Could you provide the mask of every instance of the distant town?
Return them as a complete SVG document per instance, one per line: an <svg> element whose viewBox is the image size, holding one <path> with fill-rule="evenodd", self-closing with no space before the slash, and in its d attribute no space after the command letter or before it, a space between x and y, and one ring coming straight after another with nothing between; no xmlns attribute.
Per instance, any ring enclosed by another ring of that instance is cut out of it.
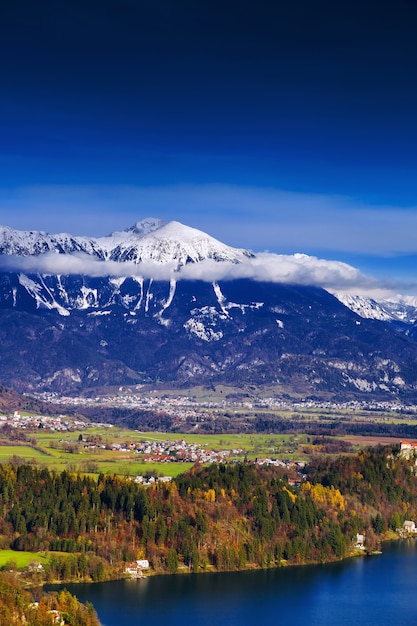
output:
<svg viewBox="0 0 417 626"><path fill-rule="evenodd" d="M128 388L120 387L116 393L103 396L88 397L80 396L63 396L53 392L45 392L31 395L43 401L68 407L78 407L81 412L83 407L111 407L136 410L163 411L166 415L174 417L178 422L187 421L202 422L206 419L221 411L238 412L246 411L250 412L266 410L287 412L292 411L296 413L306 410L312 411L335 412L349 411L351 413L368 411L380 413L384 412L388 413L411 414L417 413L417 405L406 405L398 401L363 401L334 402L309 399L296 401L286 400L279 397L253 397L237 394L227 397L214 400L204 400L188 395L171 396L153 392L144 393L139 389L135 390Z"/></svg>
<svg viewBox="0 0 417 626"><path fill-rule="evenodd" d="M90 425L88 422L78 419L65 416L24 415L20 415L19 411L14 411L13 415L0 415L0 428L7 425L12 428L26 430L30 430L36 428L41 428L53 431L70 431L85 428Z"/></svg>

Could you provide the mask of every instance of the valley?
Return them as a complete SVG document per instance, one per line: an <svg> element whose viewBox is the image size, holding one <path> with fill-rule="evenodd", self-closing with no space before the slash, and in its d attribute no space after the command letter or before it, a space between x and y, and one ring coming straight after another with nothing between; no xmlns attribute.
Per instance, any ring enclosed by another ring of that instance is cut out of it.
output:
<svg viewBox="0 0 417 626"><path fill-rule="evenodd" d="M238 394L238 390L223 387L216 390L201 388L190 389L178 396L177 391L124 389L114 390L114 394L97 397L52 397L55 409L62 410L63 414L53 416L12 411L0 417L0 462L28 463L59 471L66 470L90 475L115 474L122 476L175 476L198 464L248 462L275 465L293 473L297 472L296 463L305 463L320 455L337 455L343 453L353 453L366 446L397 443L406 438L417 438L417 407L359 402L335 404L327 402L277 400L270 396L258 397ZM84 415L90 411L96 416L92 422ZM170 428L157 430L160 423L169 424ZM109 414L119 418L115 423L108 420ZM69 407L72 413L64 414Z"/></svg>

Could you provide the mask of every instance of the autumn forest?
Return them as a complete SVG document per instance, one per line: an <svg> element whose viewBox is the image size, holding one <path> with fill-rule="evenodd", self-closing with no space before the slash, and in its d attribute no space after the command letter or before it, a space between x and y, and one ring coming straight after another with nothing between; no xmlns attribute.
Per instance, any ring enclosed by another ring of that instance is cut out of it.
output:
<svg viewBox="0 0 417 626"><path fill-rule="evenodd" d="M2 547L20 551L47 551L51 553L43 575L45 580L104 580L123 576L126 562L141 558L149 559L151 571L157 573L213 570L222 571L332 561L352 554L357 532L365 534L367 549L373 549L408 519L416 519L417 484L412 461L401 458L396 448L382 447L335 459L323 458L312 462L301 485L293 486L281 471L244 464L198 466L168 483L142 486L129 479L101 474L98 479L66 472L58 473L28 465L0 465L0 528Z"/></svg>

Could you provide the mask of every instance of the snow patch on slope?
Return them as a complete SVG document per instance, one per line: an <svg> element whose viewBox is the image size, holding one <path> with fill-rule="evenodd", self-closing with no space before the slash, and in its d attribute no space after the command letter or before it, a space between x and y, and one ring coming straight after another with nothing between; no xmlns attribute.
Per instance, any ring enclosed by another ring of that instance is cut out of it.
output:
<svg viewBox="0 0 417 626"><path fill-rule="evenodd" d="M199 309L193 309L191 312L192 317L185 322L184 327L187 332L198 338L208 342L220 340L223 336L223 332L220 330L216 330L218 323L228 319L228 315L220 312L214 307L210 306L206 306Z"/></svg>
<svg viewBox="0 0 417 626"><path fill-rule="evenodd" d="M361 296L345 294L336 294L335 295L339 301L352 311L364 318L372 319L376 319L384 321L390 321L392 317L378 302L370 298L366 298Z"/></svg>
<svg viewBox="0 0 417 626"><path fill-rule="evenodd" d="M169 325L169 324L168 320L162 320L162 316L164 312L168 309L172 302L175 294L176 288L176 280L171 278L170 283L170 289L168 297L165 301L162 302L162 306L161 310L157 313L155 317L159 318L160 322L164 324L165 325Z"/></svg>
<svg viewBox="0 0 417 626"><path fill-rule="evenodd" d="M76 303L76 307L79 309L97 308L99 306L97 289L87 288L89 287L82 286L80 289L80 294L77 298Z"/></svg>
<svg viewBox="0 0 417 626"><path fill-rule="evenodd" d="M18 279L21 286L25 288L28 293L35 301L37 309L43 308L51 310L55 309L61 315L66 316L70 315L69 311L67 310L56 302L51 293L46 287L43 280L40 278L40 284L34 281L24 274L19 274ZM50 299L51 300L46 299L44 294L45 290Z"/></svg>
<svg viewBox="0 0 417 626"><path fill-rule="evenodd" d="M213 286L214 292L216 296L220 307L222 311L226 317L229 317L229 314L225 305L227 301L225 297L221 291L220 287L217 282L213 282Z"/></svg>

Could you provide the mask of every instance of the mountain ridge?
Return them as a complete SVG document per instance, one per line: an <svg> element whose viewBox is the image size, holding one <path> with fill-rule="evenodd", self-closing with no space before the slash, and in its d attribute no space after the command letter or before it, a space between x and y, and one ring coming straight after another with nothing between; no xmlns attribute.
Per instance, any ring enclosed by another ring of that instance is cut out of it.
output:
<svg viewBox="0 0 417 626"><path fill-rule="evenodd" d="M208 262L216 268L238 268L257 260L253 252L229 247L201 232L178 223L150 218L103 239L73 238L69 235L51 236L29 230L17 235L4 228L0 231L0 261L17 259L27 264L17 269L3 263L0 273L0 365L3 383L20 391L56 391L60 393L76 393L99 386L131 384L156 384L160 381L181 386L222 382L262 385L274 383L285 392L289 390L302 395L353 397L360 395L417 399L417 342L414 335L399 332L384 319L368 319L351 310L352 305L365 307L364 301L353 300L348 307L331 293L319 286L239 277L239 272L217 280L204 279L180 272L178 268L198 268ZM92 266L86 256L100 264L100 272L88 274ZM119 275L106 274L101 268L119 267ZM153 261L151 278L141 270L149 265ZM81 242L89 254L79 257ZM65 272L70 259L72 264L70 273ZM38 266L46 259L50 265ZM34 271L41 266L49 271Z"/></svg>
<svg viewBox="0 0 417 626"><path fill-rule="evenodd" d="M237 263L253 256L251 252L226 245L201 231L184 225L176 221L165 222L156 218L147 218L122 231L116 231L105 237L97 237L74 236L67 233L51 234L44 231L18 231L6 226L0 227L0 255L19 256L37 256L51 252L65 254L83 253L98 259L121 262L129 261L137 264L148 259L158 263L176 262L178 268L188 262L197 262L207 259Z"/></svg>
<svg viewBox="0 0 417 626"><path fill-rule="evenodd" d="M121 278L125 267L125 277L134 275L140 278L160 278L161 268L167 268L166 275L175 279L188 277L186 273L178 274L179 270L188 266L205 262L213 262L218 269L228 265L237 265L259 259L259 255L244 249L231 247L197 229L186 226L176 221L167 222L151 217L140 220L123 231L116 231L105 237L74 236L67 233L51 234L44 231L18 231L6 226L0 226L0 262L5 270L19 271L22 277L28 274L50 275L55 274L82 274L89 275L118 274ZM395 323L401 328L417 322L417 297L399 295L388 298L375 298L357 294L351 289L347 292L321 285L346 306L363 318L380 320ZM302 254L295 254L288 258L311 265L320 261ZM28 288L41 293L43 287L33 286L33 279L23 278ZM51 306L66 316L69 310L62 303ZM63 258L71 259L71 264L66 267L62 262ZM93 268L89 263L89 258L99 262ZM50 308L47 299L43 299L41 305ZM280 281L291 282L290 278L286 281L285 272ZM281 256L275 260L275 265L285 258ZM38 259L37 266L34 259Z"/></svg>

